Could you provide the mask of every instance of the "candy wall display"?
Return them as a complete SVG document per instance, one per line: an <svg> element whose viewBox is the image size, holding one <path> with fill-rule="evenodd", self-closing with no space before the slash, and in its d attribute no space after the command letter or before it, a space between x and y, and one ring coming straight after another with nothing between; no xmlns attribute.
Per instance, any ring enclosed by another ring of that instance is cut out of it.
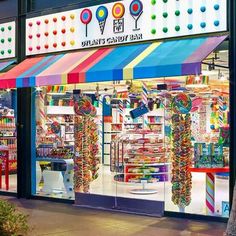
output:
<svg viewBox="0 0 236 236"><path fill-rule="evenodd" d="M0 25L0 60L3 59L11 58L15 57L15 42L16 34L15 21L11 21L13 22L9 22L1 24Z"/></svg>
<svg viewBox="0 0 236 236"><path fill-rule="evenodd" d="M76 116L75 117L74 133L75 141L75 157L74 162L75 166L74 171L74 186L75 192L89 192L89 188L90 182L98 177L97 173L98 169L99 160L97 156L98 152L98 147L97 143L98 139L97 127L94 121L94 117L96 116L96 108L91 104L91 100L87 97L79 97L74 103L74 108Z"/></svg>
<svg viewBox="0 0 236 236"><path fill-rule="evenodd" d="M191 166L192 158L191 129L191 117L189 113L191 109L191 99L185 94L181 93L174 97L172 103L172 109L174 112L172 116L172 170L172 181L171 179L172 187L172 199L173 203L179 207L180 211L184 211L185 207L189 205L191 201L191 197L192 179L191 173L188 168Z"/></svg>
<svg viewBox="0 0 236 236"><path fill-rule="evenodd" d="M214 130L218 130L219 128L219 107L218 100L217 98L213 98L212 101L211 106L210 104L211 110L210 125L210 129L214 131Z"/></svg>
<svg viewBox="0 0 236 236"><path fill-rule="evenodd" d="M118 2L100 5L58 13L26 19L26 55L31 55L54 52L111 45L167 38L226 31L227 11L226 0L219 1L215 0L208 1L202 0L177 1L175 0L152 0L148 1L140 0L126 0ZM211 15L211 17L206 16Z"/></svg>

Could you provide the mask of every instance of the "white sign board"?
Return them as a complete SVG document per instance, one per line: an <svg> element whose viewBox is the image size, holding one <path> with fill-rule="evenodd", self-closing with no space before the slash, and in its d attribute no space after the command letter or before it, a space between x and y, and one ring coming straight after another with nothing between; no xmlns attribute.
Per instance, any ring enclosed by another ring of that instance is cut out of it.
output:
<svg viewBox="0 0 236 236"><path fill-rule="evenodd" d="M108 45L121 44L141 41L162 39L192 35L226 31L227 29L227 7L226 0L190 0L186 1L168 0L125 0L123 1L69 11L27 19L26 26L26 54L30 55L70 50L85 48L96 47Z"/></svg>
<svg viewBox="0 0 236 236"><path fill-rule="evenodd" d="M6 59L15 57L15 46L16 28L15 21L11 21L13 22L9 22L1 24L0 25L0 60L2 59Z"/></svg>

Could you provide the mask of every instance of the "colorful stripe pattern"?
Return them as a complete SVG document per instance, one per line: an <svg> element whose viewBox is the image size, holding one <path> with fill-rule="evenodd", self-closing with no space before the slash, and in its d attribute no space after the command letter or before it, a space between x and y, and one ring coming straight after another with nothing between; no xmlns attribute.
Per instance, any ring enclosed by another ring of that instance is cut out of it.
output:
<svg viewBox="0 0 236 236"><path fill-rule="evenodd" d="M214 174L210 173L206 173L206 202L207 210L206 208L207 214L209 214L210 215L215 213L215 191L215 179Z"/></svg>
<svg viewBox="0 0 236 236"><path fill-rule="evenodd" d="M4 70L6 68L16 62L15 60L9 60L11 61L0 62L0 71Z"/></svg>
<svg viewBox="0 0 236 236"><path fill-rule="evenodd" d="M0 80L0 88L27 87L81 83L118 80L150 78L187 75L194 74L200 74L201 70L201 62L228 36L220 36L216 37L205 37L153 43L135 44L133 45L87 50L71 53L32 58L27 59L5 74Z"/></svg>

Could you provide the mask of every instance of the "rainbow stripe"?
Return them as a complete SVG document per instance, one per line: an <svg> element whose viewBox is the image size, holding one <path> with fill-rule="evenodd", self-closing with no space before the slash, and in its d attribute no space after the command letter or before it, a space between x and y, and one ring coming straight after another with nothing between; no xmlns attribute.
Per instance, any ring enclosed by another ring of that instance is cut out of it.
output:
<svg viewBox="0 0 236 236"><path fill-rule="evenodd" d="M17 61L15 60L9 60L11 61L0 62L0 71L4 70L4 69L13 64Z"/></svg>
<svg viewBox="0 0 236 236"><path fill-rule="evenodd" d="M111 81L117 81L129 79L136 79L164 77L201 74L201 62L228 36L217 36L215 37L203 37L191 39L186 39L151 43L137 44L107 48L86 50L65 54L31 58L27 59L3 75L0 79L0 88L28 87L54 85L59 85L94 82Z"/></svg>
<svg viewBox="0 0 236 236"><path fill-rule="evenodd" d="M214 193L215 187L215 179L214 174L210 173L206 173L206 202L207 210L206 208L207 214L214 214L215 212L215 191Z"/></svg>

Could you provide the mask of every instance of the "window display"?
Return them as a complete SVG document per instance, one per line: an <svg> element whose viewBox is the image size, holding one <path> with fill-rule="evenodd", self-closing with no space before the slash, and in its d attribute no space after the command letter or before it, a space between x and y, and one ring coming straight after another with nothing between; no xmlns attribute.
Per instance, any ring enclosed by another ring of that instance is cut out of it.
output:
<svg viewBox="0 0 236 236"><path fill-rule="evenodd" d="M15 91L8 91L2 90L0 93L0 191L5 191L16 192L17 184L17 142L16 123L15 108L16 100Z"/></svg>
<svg viewBox="0 0 236 236"><path fill-rule="evenodd" d="M36 144L37 148L36 159L36 195L72 199L76 199L77 193L111 196L116 198L119 207L119 197L130 199L139 199L147 201L160 201L165 203L165 210L206 215L223 216L222 207L229 199L229 165L229 82L226 77L228 70L224 70L225 79L218 78L218 70L208 75L166 78L114 83L111 82L54 86L37 88L36 103Z"/></svg>

